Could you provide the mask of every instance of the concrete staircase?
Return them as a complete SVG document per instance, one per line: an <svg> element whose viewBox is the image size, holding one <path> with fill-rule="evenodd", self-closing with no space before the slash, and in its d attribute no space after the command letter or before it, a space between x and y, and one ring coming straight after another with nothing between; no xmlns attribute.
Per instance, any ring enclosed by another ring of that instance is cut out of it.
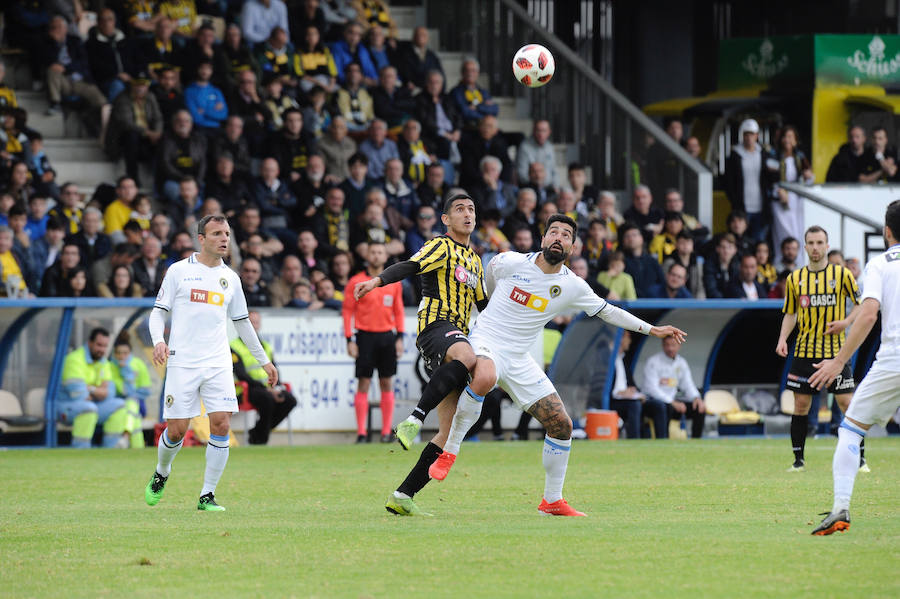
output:
<svg viewBox="0 0 900 599"><path fill-rule="evenodd" d="M70 114L66 120L62 115L46 116L47 105L46 93L30 91L31 81L22 56L13 56L7 63L7 82L15 87L20 105L28 111L28 125L42 133L47 153L57 173L59 183L70 181L77 183L83 192L89 194L102 182L111 183L124 173L124 161L111 162L105 155L98 141L87 137L75 114ZM528 114L528 101L508 97L494 97L500 107L499 126L503 132L519 132L527 137L531 133L532 121ZM392 7L392 14L397 22L399 40L410 40L415 27L425 22L424 7ZM440 56L450 87L458 81L461 65L466 56L460 52L445 52L440 49L439 31L430 29L430 45ZM556 144L557 172L561 180L566 180L566 165L577 157L577 149L572 145ZM490 87L485 77L481 84L485 87ZM515 159L515 149L510 149L511 158Z"/></svg>

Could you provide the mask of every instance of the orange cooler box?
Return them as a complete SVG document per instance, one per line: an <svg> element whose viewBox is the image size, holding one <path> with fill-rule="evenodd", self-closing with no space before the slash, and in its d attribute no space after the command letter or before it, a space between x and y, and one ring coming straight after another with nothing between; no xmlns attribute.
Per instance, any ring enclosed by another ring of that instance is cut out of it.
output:
<svg viewBox="0 0 900 599"><path fill-rule="evenodd" d="M618 423L619 417L617 412L606 410L590 410L586 414L585 430L588 438L592 440L614 440L618 439Z"/></svg>

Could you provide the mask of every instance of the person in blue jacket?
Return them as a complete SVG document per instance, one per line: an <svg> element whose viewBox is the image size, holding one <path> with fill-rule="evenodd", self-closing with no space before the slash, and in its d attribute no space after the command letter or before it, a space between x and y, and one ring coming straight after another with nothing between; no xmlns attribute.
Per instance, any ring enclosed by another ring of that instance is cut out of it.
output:
<svg viewBox="0 0 900 599"><path fill-rule="evenodd" d="M220 129L220 124L228 118L228 108L223 93L216 87L209 82L214 69L210 60L201 60L197 68L197 75L198 79L188 86L184 93L185 104L194 121L194 126L209 132Z"/></svg>
<svg viewBox="0 0 900 599"><path fill-rule="evenodd" d="M361 42L363 34L362 26L358 23L352 22L345 27L344 34L344 39L333 43L329 45L337 70L337 80L342 86L345 82L345 69L352 62L360 65L364 78L364 86L373 87L378 85L378 73L371 55Z"/></svg>

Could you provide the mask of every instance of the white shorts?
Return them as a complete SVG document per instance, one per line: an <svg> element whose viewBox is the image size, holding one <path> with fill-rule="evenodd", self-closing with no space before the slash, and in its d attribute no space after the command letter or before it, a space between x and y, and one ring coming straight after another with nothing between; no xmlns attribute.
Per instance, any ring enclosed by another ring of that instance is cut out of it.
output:
<svg viewBox="0 0 900 599"><path fill-rule="evenodd" d="M511 352L504 348L501 343L491 339L488 335L480 334L477 330L470 333L469 340L477 356L490 358L494 363L497 376L497 384L507 391L515 403L524 411L538 400L549 395L556 393L556 389L543 370L528 352Z"/></svg>
<svg viewBox="0 0 900 599"><path fill-rule="evenodd" d="M875 424L886 425L900 406L900 372L892 371L880 368L877 359L861 383L857 386L845 416L862 424Z"/></svg>
<svg viewBox="0 0 900 599"><path fill-rule="evenodd" d="M238 406L235 389L233 370L231 366L217 368L207 367L190 368L169 366L167 370L164 393L164 419L192 418L201 415L200 400L202 400L207 412L238 412Z"/></svg>

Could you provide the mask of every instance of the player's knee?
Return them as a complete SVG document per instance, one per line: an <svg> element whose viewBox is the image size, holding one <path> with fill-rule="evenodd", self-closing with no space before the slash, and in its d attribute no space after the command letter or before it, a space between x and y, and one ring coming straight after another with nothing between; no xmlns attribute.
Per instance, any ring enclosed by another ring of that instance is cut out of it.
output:
<svg viewBox="0 0 900 599"><path fill-rule="evenodd" d="M484 396L491 391L494 384L493 372L487 372L482 369L476 369L471 382L469 385L470 389L479 395Z"/></svg>
<svg viewBox="0 0 900 599"><path fill-rule="evenodd" d="M560 415L554 417L545 425L548 435L554 438L564 440L571 438L572 428L572 422L568 415Z"/></svg>

